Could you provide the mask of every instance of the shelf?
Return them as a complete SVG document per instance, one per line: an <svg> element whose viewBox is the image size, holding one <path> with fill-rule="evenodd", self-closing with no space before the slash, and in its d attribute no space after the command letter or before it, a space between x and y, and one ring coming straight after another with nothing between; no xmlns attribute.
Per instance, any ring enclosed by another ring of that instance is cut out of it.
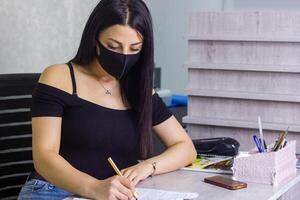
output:
<svg viewBox="0 0 300 200"><path fill-rule="evenodd" d="M299 66L293 65L288 66L276 65L262 65L242 64L220 64L218 63L214 64L210 63L190 62L186 62L184 65L185 68L192 69L214 70L234 71L245 71L264 72L273 72L292 73L300 73L300 64Z"/></svg>
<svg viewBox="0 0 300 200"><path fill-rule="evenodd" d="M299 43L300 41L300 37L276 37L256 36L239 36L241 35L235 36L226 36L225 34L223 35L195 35L185 34L184 37L185 38L191 41L224 41L243 42L279 42L288 43L286 42L295 43Z"/></svg>
<svg viewBox="0 0 300 200"><path fill-rule="evenodd" d="M242 92L228 91L208 90L191 89L187 89L186 92L188 95L193 96L208 97L225 98L240 99L251 100L270 101L287 102L296 103L300 103L300 95L294 95L278 94L258 93Z"/></svg>
<svg viewBox="0 0 300 200"><path fill-rule="evenodd" d="M230 119L224 119L210 118L196 117L187 116L183 117L183 123L190 124L200 125L211 126L227 127L232 128L241 128L252 129L256 129L259 127L258 126L257 122L249 121L245 121ZM294 124L273 123L264 122L263 125L264 130L282 131L286 130L287 127L289 127L289 132L300 132L300 125Z"/></svg>

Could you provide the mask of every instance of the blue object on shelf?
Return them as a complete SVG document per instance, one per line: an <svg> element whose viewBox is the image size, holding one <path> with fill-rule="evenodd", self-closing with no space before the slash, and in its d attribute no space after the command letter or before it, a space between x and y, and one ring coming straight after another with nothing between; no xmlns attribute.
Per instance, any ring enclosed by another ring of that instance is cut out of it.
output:
<svg viewBox="0 0 300 200"><path fill-rule="evenodd" d="M167 106L170 107L174 107L187 106L188 99L187 96L183 95L172 95L171 98L171 104Z"/></svg>
<svg viewBox="0 0 300 200"><path fill-rule="evenodd" d="M177 107L177 105L175 104L168 104L167 107L170 108Z"/></svg>

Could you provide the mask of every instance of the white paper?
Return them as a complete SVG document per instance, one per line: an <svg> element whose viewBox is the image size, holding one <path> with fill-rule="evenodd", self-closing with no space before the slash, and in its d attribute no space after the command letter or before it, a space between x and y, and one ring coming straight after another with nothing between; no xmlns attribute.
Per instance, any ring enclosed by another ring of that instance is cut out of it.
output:
<svg viewBox="0 0 300 200"><path fill-rule="evenodd" d="M196 193L177 192L173 191L162 190L143 188L136 188L137 191L139 195L138 196L138 200L181 200L194 199L198 197L198 194ZM63 200L87 200L89 199L83 198L73 197L69 197Z"/></svg>
<svg viewBox="0 0 300 200"><path fill-rule="evenodd" d="M139 193L138 200L181 200L190 199L194 199L198 197L198 194L196 193L191 193L179 192L162 190L143 188L137 188L137 192Z"/></svg>

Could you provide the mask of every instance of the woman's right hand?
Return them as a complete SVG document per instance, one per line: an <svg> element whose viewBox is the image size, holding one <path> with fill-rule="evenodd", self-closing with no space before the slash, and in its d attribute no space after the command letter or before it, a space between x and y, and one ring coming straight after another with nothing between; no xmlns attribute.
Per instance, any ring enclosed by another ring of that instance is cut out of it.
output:
<svg viewBox="0 0 300 200"><path fill-rule="evenodd" d="M133 197L134 186L132 182L128 179L127 178L116 175L116 176L111 177L104 180L101 180L97 182L94 188L94 198L97 200L131 200Z"/></svg>

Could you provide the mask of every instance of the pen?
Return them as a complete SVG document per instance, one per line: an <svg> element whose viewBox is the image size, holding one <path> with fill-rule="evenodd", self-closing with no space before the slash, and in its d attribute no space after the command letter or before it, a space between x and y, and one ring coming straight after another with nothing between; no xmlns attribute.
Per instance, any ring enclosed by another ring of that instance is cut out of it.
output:
<svg viewBox="0 0 300 200"><path fill-rule="evenodd" d="M267 146L265 140L262 142L260 138L259 140L262 146L263 145L266 152L267 150Z"/></svg>
<svg viewBox="0 0 300 200"><path fill-rule="evenodd" d="M255 135L253 135L253 138L256 145L260 154L261 153L263 152L262 149L262 145L259 140L257 136Z"/></svg>
<svg viewBox="0 0 300 200"><path fill-rule="evenodd" d="M285 132L280 134L277 141L276 142L273 148L272 147L272 151L276 151L280 149L282 147L281 145L285 146L284 145L285 141L286 142L285 138L288 133L289 128L289 126Z"/></svg>
<svg viewBox="0 0 300 200"><path fill-rule="evenodd" d="M289 128L288 126L285 132L284 138L282 143L281 148L284 148L285 147L287 143L286 136L288 133Z"/></svg>
<svg viewBox="0 0 300 200"><path fill-rule="evenodd" d="M265 150L264 143L263 145L264 141L263 132L261 118L262 117L258 116L258 120L259 130L261 142L262 146L261 144L262 150L263 153Z"/></svg>
<svg viewBox="0 0 300 200"><path fill-rule="evenodd" d="M109 157L108 160L111 165L115 171L119 176L123 177L123 175L116 165L115 164L111 157ZM138 194L136 191L133 191L133 195L137 200Z"/></svg>
<svg viewBox="0 0 300 200"><path fill-rule="evenodd" d="M276 142L275 143L273 149L272 147L272 151L277 151L278 148L280 143L281 143L284 133L280 133L280 134Z"/></svg>
<svg viewBox="0 0 300 200"><path fill-rule="evenodd" d="M285 139L282 149L283 148L286 146L287 142Z"/></svg>
<svg viewBox="0 0 300 200"><path fill-rule="evenodd" d="M285 132L285 138L288 133L289 128L288 126Z"/></svg>

